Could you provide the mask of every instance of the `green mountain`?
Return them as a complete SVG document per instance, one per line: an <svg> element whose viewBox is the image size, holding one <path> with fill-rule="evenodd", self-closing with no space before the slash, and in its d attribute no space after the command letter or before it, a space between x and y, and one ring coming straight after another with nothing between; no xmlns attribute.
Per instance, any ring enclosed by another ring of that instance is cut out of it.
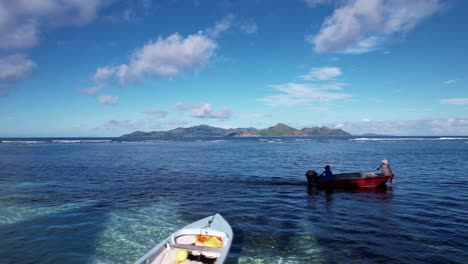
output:
<svg viewBox="0 0 468 264"><path fill-rule="evenodd" d="M308 136L350 136L351 134L340 129L331 129L327 127L324 126L320 127L304 128L300 130L301 132Z"/></svg>
<svg viewBox="0 0 468 264"><path fill-rule="evenodd" d="M305 134L300 131L296 129L281 123L279 123L275 125L275 126L260 130L259 134L262 136L306 136L306 134Z"/></svg>
<svg viewBox="0 0 468 264"><path fill-rule="evenodd" d="M224 136L233 137L243 137L266 136L272 137L299 136L349 136L350 134L340 129L332 129L325 127L302 128L301 131L281 123L279 123L274 126L260 130L255 128L243 128L225 129L206 125L202 125L186 128L181 127L167 131L154 131L150 132L136 131L129 134L122 135L121 137L226 137Z"/></svg>

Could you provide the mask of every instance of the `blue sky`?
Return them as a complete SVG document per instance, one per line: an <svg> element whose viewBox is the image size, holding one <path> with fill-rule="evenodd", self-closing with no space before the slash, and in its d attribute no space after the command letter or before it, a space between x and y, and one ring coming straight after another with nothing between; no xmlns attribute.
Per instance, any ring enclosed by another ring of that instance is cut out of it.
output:
<svg viewBox="0 0 468 264"><path fill-rule="evenodd" d="M223 128L242 127L266 128L280 122L296 128L323 126L343 129L353 134L372 133L400 135L468 135L468 2L459 0L372 1L368 0L344 1L315 0L279 1L268 0L214 1L85 0L81 1L47 0L0 0L0 137L101 136L117 136L137 130L146 131L162 130L206 124Z"/></svg>

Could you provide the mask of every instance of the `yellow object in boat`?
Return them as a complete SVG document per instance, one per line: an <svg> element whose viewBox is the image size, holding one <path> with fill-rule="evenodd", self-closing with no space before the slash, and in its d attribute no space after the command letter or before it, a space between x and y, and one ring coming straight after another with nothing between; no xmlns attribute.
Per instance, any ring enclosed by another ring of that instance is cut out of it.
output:
<svg viewBox="0 0 468 264"><path fill-rule="evenodd" d="M177 256L177 261L181 262L186 260L188 257L188 252L185 250L178 250L177 253L176 258Z"/></svg>
<svg viewBox="0 0 468 264"><path fill-rule="evenodd" d="M223 245L222 241L220 241L220 239L214 236L210 236L203 244L204 246L209 247L217 248L221 248Z"/></svg>

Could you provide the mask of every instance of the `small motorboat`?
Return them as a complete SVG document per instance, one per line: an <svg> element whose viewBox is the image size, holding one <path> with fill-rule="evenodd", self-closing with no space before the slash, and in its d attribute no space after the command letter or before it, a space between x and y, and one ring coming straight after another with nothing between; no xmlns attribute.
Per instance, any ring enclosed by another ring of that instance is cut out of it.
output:
<svg viewBox="0 0 468 264"><path fill-rule="evenodd" d="M215 214L192 223L178 230L162 241L133 264L174 264L209 263L219 264L224 263L230 249L233 237L232 228L224 218L219 214Z"/></svg>
<svg viewBox="0 0 468 264"><path fill-rule="evenodd" d="M333 174L331 179L325 179L325 177L319 176L316 171L310 170L306 173L309 186L313 187L324 188L337 188L341 189L352 188L362 188L377 187L385 185L387 181L389 181L392 175L384 175L383 173L367 172L359 172L347 173Z"/></svg>

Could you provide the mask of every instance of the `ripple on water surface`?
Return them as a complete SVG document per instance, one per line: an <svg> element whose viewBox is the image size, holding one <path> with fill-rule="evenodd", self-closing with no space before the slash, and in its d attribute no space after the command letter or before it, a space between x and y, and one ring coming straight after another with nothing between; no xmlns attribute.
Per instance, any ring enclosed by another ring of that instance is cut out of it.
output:
<svg viewBox="0 0 468 264"><path fill-rule="evenodd" d="M132 263L170 233L187 224L218 211L231 223L235 236L227 263L428 263L467 263L468 197L467 172L468 146L465 139L427 138L397 138L387 140L293 139L208 140L139 142L135 144L75 143L60 141L48 143L0 144L0 258L8 263ZM325 164L331 164L334 172L375 170L383 158L389 159L396 174L397 185L378 189L345 191L341 190L327 191L307 188L304 174L308 169L321 170ZM432 164L432 169L425 171L421 164Z"/></svg>

